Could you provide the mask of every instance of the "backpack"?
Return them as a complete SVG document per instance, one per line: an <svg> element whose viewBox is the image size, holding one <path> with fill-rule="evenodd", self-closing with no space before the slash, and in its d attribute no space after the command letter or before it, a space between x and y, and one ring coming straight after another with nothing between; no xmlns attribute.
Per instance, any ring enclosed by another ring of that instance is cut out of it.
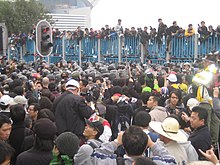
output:
<svg viewBox="0 0 220 165"><path fill-rule="evenodd" d="M131 104L125 102L125 101L121 101L113 105L107 106L106 117L106 118L109 122L111 124L112 134L112 139L113 141L116 137L117 138L119 132L122 131L126 130L131 124L133 113L133 108ZM109 117L110 116L112 117Z"/></svg>

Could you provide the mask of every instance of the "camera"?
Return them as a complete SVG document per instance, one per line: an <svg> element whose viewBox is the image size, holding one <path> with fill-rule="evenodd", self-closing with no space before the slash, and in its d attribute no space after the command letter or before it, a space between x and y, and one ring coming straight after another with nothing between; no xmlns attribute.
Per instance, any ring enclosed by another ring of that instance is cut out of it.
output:
<svg viewBox="0 0 220 165"><path fill-rule="evenodd" d="M80 96L85 97L85 100L88 102L92 102L90 101L96 102L99 97L100 93L100 90L99 92L98 87L94 86L86 92L80 92Z"/></svg>

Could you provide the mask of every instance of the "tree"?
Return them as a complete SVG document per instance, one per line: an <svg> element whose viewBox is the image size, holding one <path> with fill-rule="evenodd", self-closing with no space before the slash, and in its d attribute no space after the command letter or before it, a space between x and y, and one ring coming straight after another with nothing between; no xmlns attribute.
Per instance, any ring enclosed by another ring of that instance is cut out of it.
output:
<svg viewBox="0 0 220 165"><path fill-rule="evenodd" d="M16 0L15 2L5 1L0 1L0 22L5 22L6 25L8 29L8 31L15 33L19 32L20 31L26 33L30 31L34 24L36 24L39 20L46 19L47 19L49 22L51 17L45 14L49 13L48 12L44 6L40 3L35 0L31 0L27 1L23 0Z"/></svg>

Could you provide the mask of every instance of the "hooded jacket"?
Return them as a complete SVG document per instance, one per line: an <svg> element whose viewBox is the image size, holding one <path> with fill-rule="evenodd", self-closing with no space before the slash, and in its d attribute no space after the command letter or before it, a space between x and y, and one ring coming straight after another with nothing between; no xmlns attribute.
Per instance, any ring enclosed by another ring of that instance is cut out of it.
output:
<svg viewBox="0 0 220 165"><path fill-rule="evenodd" d="M163 122L164 120L169 114L166 109L166 108L159 106L154 106L156 107L152 107L151 111L149 113L151 117L151 121Z"/></svg>
<svg viewBox="0 0 220 165"><path fill-rule="evenodd" d="M98 140L94 139L89 139L91 140L88 140L86 144L82 145L79 149L77 154L75 155L74 159L74 163L78 165L93 165L91 161L90 156L93 152L95 148L99 148L101 146L102 142Z"/></svg>

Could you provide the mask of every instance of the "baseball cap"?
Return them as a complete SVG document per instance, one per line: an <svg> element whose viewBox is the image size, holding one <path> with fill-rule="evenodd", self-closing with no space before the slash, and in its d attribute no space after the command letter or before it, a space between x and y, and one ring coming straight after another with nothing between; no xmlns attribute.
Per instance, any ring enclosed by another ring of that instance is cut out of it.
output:
<svg viewBox="0 0 220 165"><path fill-rule="evenodd" d="M70 79L66 84L66 88L70 87L74 87L79 88L79 84L76 80L72 79Z"/></svg>
<svg viewBox="0 0 220 165"><path fill-rule="evenodd" d="M103 124L99 121L90 121L86 119L85 122L86 120L86 124L88 124L88 125L96 130L97 130L97 131L101 136L102 132L103 134L104 128Z"/></svg>
<svg viewBox="0 0 220 165"><path fill-rule="evenodd" d="M12 98L8 95L3 95L0 99L0 105L4 105L5 106L10 104L13 99L14 98Z"/></svg>
<svg viewBox="0 0 220 165"><path fill-rule="evenodd" d="M198 100L194 98L190 98L187 102L187 106L188 106L191 111L193 107L198 106L200 102Z"/></svg>
<svg viewBox="0 0 220 165"><path fill-rule="evenodd" d="M175 74L171 74L167 77L167 81L168 80L171 82L177 82L177 76Z"/></svg>
<svg viewBox="0 0 220 165"><path fill-rule="evenodd" d="M19 95L15 97L15 99L14 97L10 103L10 105L14 105L19 104L26 105L27 103L27 99L23 96Z"/></svg>

